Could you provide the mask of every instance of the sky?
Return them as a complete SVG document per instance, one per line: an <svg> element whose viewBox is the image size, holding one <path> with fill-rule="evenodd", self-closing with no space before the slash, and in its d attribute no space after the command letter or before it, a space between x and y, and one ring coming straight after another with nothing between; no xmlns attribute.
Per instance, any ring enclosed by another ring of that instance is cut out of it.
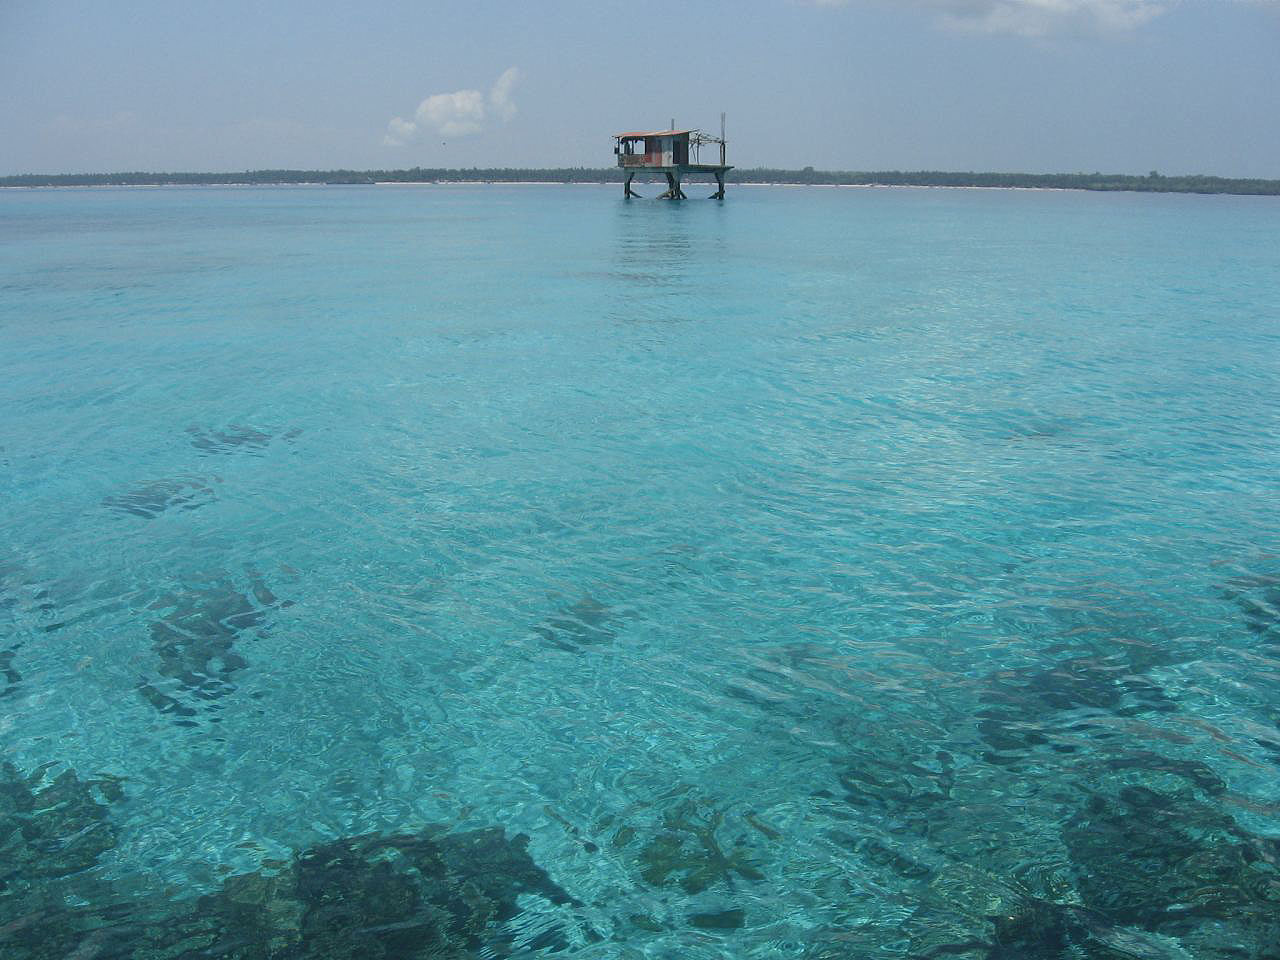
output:
<svg viewBox="0 0 1280 960"><path fill-rule="evenodd" d="M615 132L676 126L718 130L720 112L728 113L729 162L741 166L865 170L969 170L1047 172L1193 173L1280 178L1280 0L683 0L609 0L328 3L318 0L110 3L105 0L0 0L0 173L508 166L609 166Z"/></svg>

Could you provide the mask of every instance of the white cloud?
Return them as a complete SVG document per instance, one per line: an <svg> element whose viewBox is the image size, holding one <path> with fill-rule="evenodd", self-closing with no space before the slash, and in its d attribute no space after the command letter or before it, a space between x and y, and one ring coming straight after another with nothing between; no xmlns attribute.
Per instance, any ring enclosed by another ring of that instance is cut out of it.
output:
<svg viewBox="0 0 1280 960"><path fill-rule="evenodd" d="M384 144L394 146L404 145L416 136L417 130L416 124L405 120L399 117L395 117L388 123L388 131L384 138Z"/></svg>
<svg viewBox="0 0 1280 960"><path fill-rule="evenodd" d="M494 111L504 122L510 120L516 115L517 109L512 98L514 88L521 78L520 70L513 66L502 73L490 89L489 102Z"/></svg>
<svg viewBox="0 0 1280 960"><path fill-rule="evenodd" d="M446 138L459 138L477 134L483 131L486 121L491 117L503 122L511 120L518 112L512 94L521 77L520 71L513 66L502 73L492 85L487 96L477 88L430 95L420 103L411 121L397 116L389 121L383 144L391 146L402 146L415 140L430 131Z"/></svg>
<svg viewBox="0 0 1280 960"><path fill-rule="evenodd" d="M1014 34L1026 36L1042 36L1061 29L1085 29L1110 32L1128 30L1148 22L1168 9L1171 0L900 0L898 2L937 12L941 24L954 29L973 32ZM854 0L812 0L819 6L846 6Z"/></svg>
<svg viewBox="0 0 1280 960"><path fill-rule="evenodd" d="M1110 31L1127 30L1148 22L1164 11L1166 4L1150 0L924 0L925 5L938 9L945 24L959 29L995 33L1009 33L1030 36L1040 36L1065 27L1082 27Z"/></svg>
<svg viewBox="0 0 1280 960"><path fill-rule="evenodd" d="M476 90L463 90L452 93L431 95L421 102L414 116L419 127L430 127L446 137L462 137L482 131L485 114L485 102L483 94Z"/></svg>

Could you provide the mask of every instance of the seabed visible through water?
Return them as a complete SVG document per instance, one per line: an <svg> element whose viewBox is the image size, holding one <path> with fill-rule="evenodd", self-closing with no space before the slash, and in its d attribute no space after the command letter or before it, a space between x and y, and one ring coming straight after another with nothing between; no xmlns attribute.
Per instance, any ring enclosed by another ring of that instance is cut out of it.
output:
<svg viewBox="0 0 1280 960"><path fill-rule="evenodd" d="M1269 198L954 191L751 189L718 204L623 203L614 186L6 191L0 195L0 951L6 959L383 957L1210 958L1280 958L1280 208Z"/></svg>

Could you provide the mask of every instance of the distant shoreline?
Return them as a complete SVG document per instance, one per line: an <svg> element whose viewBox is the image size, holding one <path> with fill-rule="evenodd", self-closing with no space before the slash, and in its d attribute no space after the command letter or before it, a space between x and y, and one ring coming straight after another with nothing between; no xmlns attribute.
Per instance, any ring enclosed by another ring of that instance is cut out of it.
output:
<svg viewBox="0 0 1280 960"><path fill-rule="evenodd" d="M26 174L0 177L0 188L160 187L171 186L259 187L266 186L377 186L478 184L511 185L621 185L623 172L616 168L489 168L455 169L414 168L405 170L350 171L272 170L213 173ZM812 186L875 188L899 187L1209 194L1280 196L1280 179L1225 178L1205 175L1163 176L1154 172L1146 176L1093 173L1050 174L901 171L860 172L739 168L729 173L729 185Z"/></svg>
<svg viewBox="0 0 1280 960"><path fill-rule="evenodd" d="M576 181L526 180L520 181L461 180L457 181L377 181L366 184L346 184L315 182L240 182L214 183L118 183L12 185L0 183L0 190L19 191L36 189L57 190L130 189L168 189L178 187L195 187L221 189L263 188L268 187L318 188L338 186L399 187L465 186L576 186L613 187L611 183L600 181ZM763 181L749 181L732 185L740 187L802 187L836 189L895 190L901 189L990 190L1037 192L1079 192L1083 188L1003 186L884 184L822 184ZM1136 192L1115 190L1110 192Z"/></svg>
<svg viewBox="0 0 1280 960"><path fill-rule="evenodd" d="M421 186L425 184L498 184L505 187L526 184L622 184L622 170L615 168L595 169L572 166L568 168L507 168L375 170L243 170L237 173L136 173L24 174L0 177L0 188L65 187L230 187ZM963 173L928 170L905 172L895 170L867 173L807 169L739 168L727 175L730 186L823 187L935 187L985 189L1040 189L1046 191L1136 192L1141 193L1229 193L1236 196L1280 196L1280 179L1253 179L1183 175L1169 177L1153 172L1143 177L1126 174L1080 173Z"/></svg>

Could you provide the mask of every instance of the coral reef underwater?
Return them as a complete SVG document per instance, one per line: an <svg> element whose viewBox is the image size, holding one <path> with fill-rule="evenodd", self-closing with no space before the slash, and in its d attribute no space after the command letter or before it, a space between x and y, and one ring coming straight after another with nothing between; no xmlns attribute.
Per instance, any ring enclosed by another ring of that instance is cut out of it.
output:
<svg viewBox="0 0 1280 960"><path fill-rule="evenodd" d="M232 424L222 429L208 429L193 425L186 429L192 446L202 454L209 455L223 455L237 453L259 453L267 448L276 437L272 434L244 424ZM279 438L291 444L301 433L301 429L293 428L281 434Z"/></svg>
<svg viewBox="0 0 1280 960"><path fill-rule="evenodd" d="M581 652L584 648L613 641L617 635L609 624L617 618L617 613L608 605L588 595L584 595L581 599L560 609L556 614L534 628L534 632L548 642L561 649L572 652Z"/></svg>
<svg viewBox="0 0 1280 960"><path fill-rule="evenodd" d="M217 889L195 899L175 900L131 896L125 884L113 884L86 871L117 843L108 814L109 805L123 798L118 782L102 779L83 781L70 769L47 781L42 770L25 778L8 762L0 768L0 840L4 866L0 881L0 954L11 960L62 960L68 958L183 960L213 956L258 960L329 960L333 958L444 958L501 957L514 953L517 945L503 926L521 913L520 897L534 897L553 904L571 904L571 898L529 857L525 835L508 836L499 826L452 833L436 826L399 834L344 837L299 851L281 868L228 876ZM557 931L544 930L540 943L519 945L523 950L557 946Z"/></svg>
<svg viewBox="0 0 1280 960"><path fill-rule="evenodd" d="M150 626L152 647L159 660L159 679L141 679L137 688L141 697L180 726L196 726L201 713L216 709L220 700L236 690L235 677L249 665L237 645L247 631L260 631L270 612L290 606L290 601L278 599L257 574L251 576L248 591L226 582L162 597L153 603L151 608L169 611Z"/></svg>
<svg viewBox="0 0 1280 960"><path fill-rule="evenodd" d="M157 480L124 493L106 497L102 501L102 505L114 511L146 519L154 519L170 509L193 510L212 502L217 499L209 478L188 476Z"/></svg>

